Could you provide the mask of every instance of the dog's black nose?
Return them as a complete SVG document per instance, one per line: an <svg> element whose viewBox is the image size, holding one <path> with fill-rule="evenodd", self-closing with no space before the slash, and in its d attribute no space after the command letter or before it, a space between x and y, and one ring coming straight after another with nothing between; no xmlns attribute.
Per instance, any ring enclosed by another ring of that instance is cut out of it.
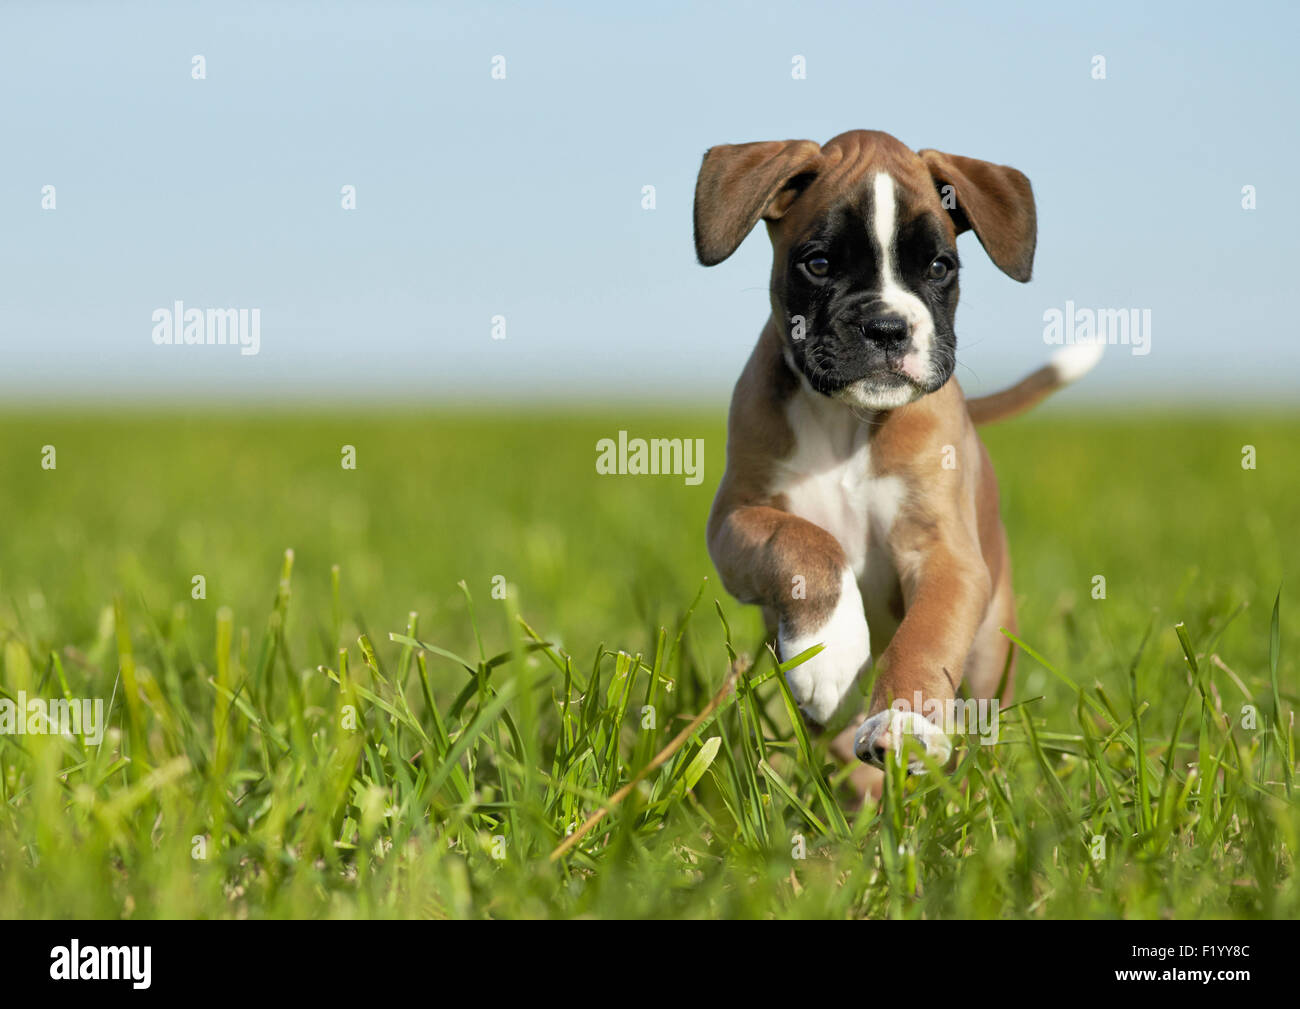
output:
<svg viewBox="0 0 1300 1009"><path fill-rule="evenodd" d="M906 321L900 317L892 315L880 315L870 317L863 322L861 328L866 339L887 348L895 348L906 342L909 337L909 327Z"/></svg>

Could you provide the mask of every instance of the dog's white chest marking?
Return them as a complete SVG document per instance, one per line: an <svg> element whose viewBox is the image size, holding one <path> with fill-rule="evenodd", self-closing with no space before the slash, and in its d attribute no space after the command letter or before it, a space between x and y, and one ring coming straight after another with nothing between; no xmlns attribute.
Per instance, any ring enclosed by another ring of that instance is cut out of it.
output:
<svg viewBox="0 0 1300 1009"><path fill-rule="evenodd" d="M860 583L867 577L871 548L882 549L901 505L904 485L898 477L872 477L868 427L842 405L828 401L819 402L806 394L796 394L787 406L787 416L797 444L793 453L780 463L774 493L784 494L787 510L815 524L834 536L844 551L851 571Z"/></svg>
<svg viewBox="0 0 1300 1009"><path fill-rule="evenodd" d="M828 531L842 547L847 561L834 610L820 627L793 630L782 623L777 640L783 661L819 643L825 650L786 675L794 695L805 715L824 725L848 696L861 669L871 661L871 640L861 588L870 594L877 583L886 584L894 571L887 550L887 538L902 501L903 483L896 477L872 477L868 426L843 405L804 391L791 399L786 414L795 438L795 449L779 466L772 493L784 495L786 510Z"/></svg>

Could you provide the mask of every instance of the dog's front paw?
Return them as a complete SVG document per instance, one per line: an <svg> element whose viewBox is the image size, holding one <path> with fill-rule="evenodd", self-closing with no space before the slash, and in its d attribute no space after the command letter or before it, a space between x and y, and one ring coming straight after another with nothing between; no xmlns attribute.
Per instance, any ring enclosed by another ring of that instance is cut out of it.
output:
<svg viewBox="0 0 1300 1009"><path fill-rule="evenodd" d="M851 572L845 571L839 596L829 616L819 628L790 634L783 620L778 635L778 650L783 662L818 644L824 645L823 651L788 672L786 679L801 710L808 719L822 725L827 723L848 694L862 669L870 660L870 640L860 592Z"/></svg>
<svg viewBox="0 0 1300 1009"><path fill-rule="evenodd" d="M859 727L854 742L854 751L860 760L873 765L883 767L887 756L892 753L896 760L901 756L904 736L910 736L924 747L926 754L941 767L948 762L953 747L946 733L932 722L914 711L888 708L870 717ZM914 774L925 773L926 768L919 758L913 756L908 763L908 772Z"/></svg>

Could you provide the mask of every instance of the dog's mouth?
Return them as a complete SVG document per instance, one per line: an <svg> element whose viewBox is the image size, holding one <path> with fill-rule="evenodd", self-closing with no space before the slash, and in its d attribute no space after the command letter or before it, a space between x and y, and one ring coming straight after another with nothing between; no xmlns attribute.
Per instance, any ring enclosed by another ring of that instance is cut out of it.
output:
<svg viewBox="0 0 1300 1009"><path fill-rule="evenodd" d="M897 408L920 399L933 390L902 372L885 369L860 378L843 386L831 394L831 398L857 408L873 410L888 410Z"/></svg>
<svg viewBox="0 0 1300 1009"><path fill-rule="evenodd" d="M797 369L815 392L855 408L874 410L894 409L915 401L934 391L947 379L935 370L931 363L911 348L877 356L873 361L845 361L826 348L813 346L799 360ZM794 368L794 362L787 355L787 362Z"/></svg>
<svg viewBox="0 0 1300 1009"><path fill-rule="evenodd" d="M863 385L892 388L910 386L923 391L925 387L925 383L898 367L883 367L878 369L874 369L862 375L855 380L846 384L853 385Z"/></svg>
<svg viewBox="0 0 1300 1009"><path fill-rule="evenodd" d="M866 369L855 368L850 370L831 362L820 360L813 354L804 359L803 371L813 388L827 395L835 395L849 388L862 386L897 389L910 387L922 393L930 390L923 371L914 361L904 363L903 359L886 361Z"/></svg>

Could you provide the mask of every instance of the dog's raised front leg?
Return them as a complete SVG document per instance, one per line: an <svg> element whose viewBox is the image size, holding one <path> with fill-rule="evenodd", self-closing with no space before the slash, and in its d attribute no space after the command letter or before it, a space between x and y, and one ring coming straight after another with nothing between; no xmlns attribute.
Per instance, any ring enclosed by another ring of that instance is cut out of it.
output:
<svg viewBox="0 0 1300 1009"><path fill-rule="evenodd" d="M926 546L912 554L912 563L901 566L900 575L907 613L880 659L867 719L857 731L854 750L862 760L881 765L887 754L900 748L902 735L912 735L939 765L947 763L952 745L940 724L962 678L964 662L990 602L991 585L988 571L973 540L952 529L929 530ZM915 774L925 767L915 758L909 767Z"/></svg>
<svg viewBox="0 0 1300 1009"><path fill-rule="evenodd" d="M787 674L790 689L806 718L824 726L851 690L860 671L870 658L869 635L859 588L838 541L821 527L771 506L743 506L712 517L709 529L709 549L727 590L743 602L762 604L778 616L778 649L782 662L819 643L825 650Z"/></svg>

